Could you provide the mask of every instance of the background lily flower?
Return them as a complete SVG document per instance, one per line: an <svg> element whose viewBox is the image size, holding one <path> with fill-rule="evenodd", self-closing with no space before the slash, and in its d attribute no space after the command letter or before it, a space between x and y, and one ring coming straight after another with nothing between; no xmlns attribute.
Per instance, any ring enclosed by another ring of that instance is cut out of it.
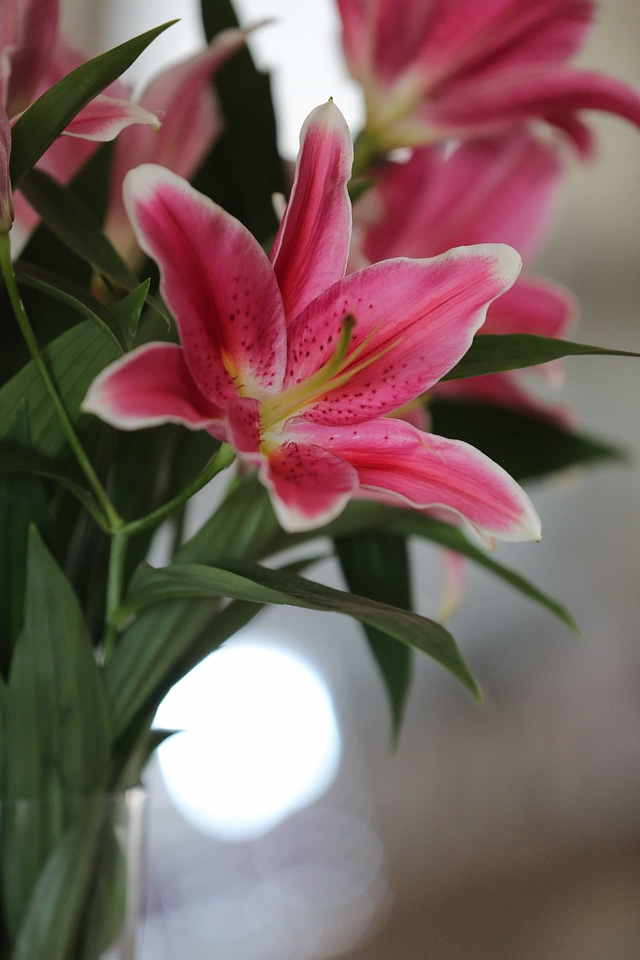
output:
<svg viewBox="0 0 640 960"><path fill-rule="evenodd" d="M526 263L535 257L550 227L556 209L564 166L564 152L556 141L540 138L531 130L520 130L497 138L462 143L452 152L436 147L416 149L407 162L381 164L376 184L355 206L357 240L352 255L352 267L389 257L402 256L419 257L434 256L463 243L503 242L517 248ZM482 332L487 334L526 333L550 337L565 337L578 310L575 298L564 286L543 278L521 275L512 288L490 305ZM521 370L437 384L433 394L464 398L470 397L566 422L567 413L539 402L527 391ZM561 360L536 368L537 372L557 384L562 376Z"/></svg>
<svg viewBox="0 0 640 960"><path fill-rule="evenodd" d="M221 132L223 121L210 79L223 63L245 43L247 30L229 29L218 34L204 51L167 68L149 83L140 96L139 105L163 120L159 131L143 125L131 126L122 132L116 142L111 173L109 202L105 231L126 260L135 260L139 253L139 248L123 204L122 189L125 174L134 167L149 162L160 164L188 179L194 173Z"/></svg>
<svg viewBox="0 0 640 960"><path fill-rule="evenodd" d="M594 13L592 0L469 0L337 0L343 26L343 45L351 73L364 87L367 110L367 132L380 152L402 146L414 146L447 138L464 138L493 135L537 116L568 133L580 152L587 155L592 148L591 135L578 113L589 108L614 113L640 126L640 96L625 84L599 73L572 68L566 61L582 46Z"/></svg>
<svg viewBox="0 0 640 960"><path fill-rule="evenodd" d="M81 53L65 43L58 33L59 17L59 3L55 0L3 0L0 10L0 56L3 104L10 119L14 119L47 89L86 59ZM67 135L98 141L112 140L122 129L133 123L146 123L158 126L157 118L130 100L123 84L115 83L92 101L74 118L65 131Z"/></svg>
<svg viewBox="0 0 640 960"><path fill-rule="evenodd" d="M59 33L59 0L3 0L0 4L0 107L4 107L10 122L15 121L38 97L62 78L88 59L86 55L66 43ZM99 142L112 140L123 130L133 124L145 124L157 129L161 125L156 115L130 99L128 89L117 80L78 113L58 139L40 159L38 166L61 182L67 183L91 155ZM38 221L38 217L18 191L14 197L16 220L20 230L20 239L14 246L14 253Z"/></svg>
<svg viewBox="0 0 640 960"><path fill-rule="evenodd" d="M537 539L540 522L525 492L496 464L467 444L430 435L386 415L433 385L466 352L485 315L487 304L512 284L520 268L519 256L505 245L484 245L454 250L430 260L386 260L344 277L351 229L347 184L352 156L351 136L340 112L331 102L316 109L304 123L293 191L269 260L245 226L166 169L146 164L127 174L124 199L142 248L160 265L163 295L176 317L181 345L155 343L140 347L103 371L91 387L83 406L118 427L136 428L169 420L203 429L233 444L242 459L258 468L281 524L289 531L313 529L336 517L352 497L375 498L421 509L435 505L456 517L463 516L487 535L508 539Z"/></svg>

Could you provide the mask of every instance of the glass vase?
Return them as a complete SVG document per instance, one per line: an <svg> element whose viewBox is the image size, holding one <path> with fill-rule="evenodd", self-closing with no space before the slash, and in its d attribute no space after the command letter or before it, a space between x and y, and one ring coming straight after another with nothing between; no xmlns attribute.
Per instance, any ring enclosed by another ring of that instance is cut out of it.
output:
<svg viewBox="0 0 640 960"><path fill-rule="evenodd" d="M0 809L0 903L2 928L0 932L0 960L137 960L139 918L142 904L146 811L146 793L141 787L119 793L85 797L70 797L49 788L46 799L28 798L2 802Z"/></svg>

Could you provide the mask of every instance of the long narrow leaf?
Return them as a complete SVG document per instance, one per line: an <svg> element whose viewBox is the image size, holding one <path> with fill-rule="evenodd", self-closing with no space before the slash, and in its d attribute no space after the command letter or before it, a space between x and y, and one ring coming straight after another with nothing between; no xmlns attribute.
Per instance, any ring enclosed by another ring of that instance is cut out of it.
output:
<svg viewBox="0 0 640 960"><path fill-rule="evenodd" d="M350 590L354 593L408 610L412 610L409 560L406 540L403 536L385 531L379 531L335 539L335 547L340 564ZM393 641L388 635L369 625L364 626L368 643L385 685L391 709L393 738L397 743L411 682L413 661L411 648Z"/></svg>
<svg viewBox="0 0 640 960"><path fill-rule="evenodd" d="M459 651L451 634L440 624L402 609L330 588L281 570L271 570L245 561L214 568L196 564L175 565L158 570L145 566L140 567L132 582L123 615L164 600L221 596L261 603L288 605L343 614L360 621L403 643L420 650L435 659L465 685L475 696L479 696L478 688Z"/></svg>
<svg viewBox="0 0 640 960"><path fill-rule="evenodd" d="M639 357L640 353L604 348L528 334L513 334L489 335L485 334L476 336L469 350L453 369L441 379L448 380L465 378L533 366L568 356L583 355L593 355Z"/></svg>
<svg viewBox="0 0 640 960"><path fill-rule="evenodd" d="M176 21L171 21L144 33L81 65L50 88L26 110L12 129L11 176L14 189L71 121L88 103L119 77L129 67L154 39Z"/></svg>
<svg viewBox="0 0 640 960"><path fill-rule="evenodd" d="M127 290L135 289L138 285L138 280L103 232L100 224L68 187L63 186L41 170L33 170L24 178L21 188L24 195L52 232L70 249L115 284Z"/></svg>
<svg viewBox="0 0 640 960"><path fill-rule="evenodd" d="M42 456L33 450L26 449L18 445L0 440L0 474L25 473L53 480L69 492L95 516L96 512L96 505L90 492L74 477L64 468Z"/></svg>
<svg viewBox="0 0 640 960"><path fill-rule="evenodd" d="M144 301L148 293L149 280L139 285L135 290L121 301L108 307L74 282L34 265L20 263L16 268L16 277L21 284L26 285L66 304L83 316L96 324L112 336L117 346L122 350L131 349Z"/></svg>
<svg viewBox="0 0 640 960"><path fill-rule="evenodd" d="M626 451L602 440L560 425L540 416L524 414L495 405L458 401L452 402L436 401L429 408L434 433L471 443L501 465L518 481L539 478L571 468L597 464L606 461L624 462L629 459Z"/></svg>
<svg viewBox="0 0 640 960"><path fill-rule="evenodd" d="M89 321L84 321L66 332L44 348L43 354L71 419L76 423L83 415L86 423L90 422L89 416L80 414L80 405L90 384L103 368L123 354L110 336ZM32 447L44 456L54 458L64 449L65 437L54 408L35 365L31 361L0 389L0 437L7 437L16 407L21 401L25 402Z"/></svg>
<svg viewBox="0 0 640 960"><path fill-rule="evenodd" d="M525 596L543 606L557 617L576 634L580 635L580 629L571 613L561 604L546 594L524 577L495 560L481 549L470 543L462 532L457 528L416 512L408 511L394 511L394 515L389 517L387 529L406 535L420 536L457 552L488 570Z"/></svg>

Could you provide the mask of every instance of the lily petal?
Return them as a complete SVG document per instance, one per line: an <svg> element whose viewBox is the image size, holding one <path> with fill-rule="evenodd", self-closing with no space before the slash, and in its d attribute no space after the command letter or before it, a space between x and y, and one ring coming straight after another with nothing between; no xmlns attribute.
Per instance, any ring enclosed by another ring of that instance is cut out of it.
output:
<svg viewBox="0 0 640 960"><path fill-rule="evenodd" d="M282 527L289 532L301 532L322 526L334 519L339 515L358 488L358 478L356 470L343 460L317 445L292 442L286 442L272 449L260 471L260 478L270 492L273 508Z"/></svg>
<svg viewBox="0 0 640 960"><path fill-rule="evenodd" d="M185 363L183 350L177 345L165 343L152 343L138 348L112 364L98 376L91 386L82 404L83 410L93 413L117 428L134 430L167 422L181 423L191 429L210 428L222 423L222 411L208 400L196 386Z"/></svg>
<svg viewBox="0 0 640 960"><path fill-rule="evenodd" d="M208 398L222 407L240 392L257 396L278 390L282 382L286 352L286 334L281 299L273 271L263 250L248 230L234 218L175 174L159 166L146 164L127 173L124 186L125 203L140 245L160 265L162 292L177 321L187 364L193 378Z"/></svg>
<svg viewBox="0 0 640 960"><path fill-rule="evenodd" d="M451 153L437 147L417 149L406 163L385 163L372 192L376 208L368 217L372 221L366 229L363 251L370 262L397 256L421 257L432 256L459 245L489 242L506 243L516 248L526 263L540 248L556 210L565 164L564 152L556 141L544 140L529 130L519 130L490 140L463 142Z"/></svg>
<svg viewBox="0 0 640 960"><path fill-rule="evenodd" d="M133 101L99 95L88 104L71 122L64 131L65 135L87 140L101 142L113 140L123 129L133 124L146 124L157 130L161 127L157 116Z"/></svg>
<svg viewBox="0 0 640 960"><path fill-rule="evenodd" d="M540 66L496 71L474 79L472 83L453 84L432 107L427 107L423 114L425 121L434 125L443 136L480 136L496 133L538 115L553 123L555 115L559 116L559 126L566 132L572 132L566 121L567 115L580 110L597 110L613 113L640 127L640 95L626 84L596 72L574 70L568 67Z"/></svg>
<svg viewBox="0 0 640 960"><path fill-rule="evenodd" d="M340 381L304 408L304 419L321 423L354 423L391 412L416 398L444 375L467 352L474 334L483 323L488 303L512 284L520 268L520 257L508 246L487 244L453 250L433 259L413 260L398 259L375 264L345 278L312 303L290 328L289 361L286 385L297 382L315 373L336 349L345 316L354 317L355 325L343 368L350 373L347 384Z"/></svg>
<svg viewBox="0 0 640 960"><path fill-rule="evenodd" d="M318 295L344 276L349 249L351 230L351 206L347 190L353 157L352 140L344 117L334 103L330 101L312 111L302 128L295 180L290 198L270 255L282 294L287 320L291 321Z"/></svg>
<svg viewBox="0 0 640 960"><path fill-rule="evenodd" d="M59 17L59 0L3 0L0 4L0 49L6 50L10 64L10 75L5 99L0 105L6 106L8 115L12 117L21 112L29 106L35 96L51 51L54 46Z"/></svg>
<svg viewBox="0 0 640 960"><path fill-rule="evenodd" d="M540 520L530 500L519 485L499 466L475 448L465 443L418 431L404 421L386 418L340 429L316 425L305 428L300 423L291 434L300 440L314 441L346 461L357 470L360 483L358 495L423 509L435 507L466 519L484 535L512 541L540 539Z"/></svg>

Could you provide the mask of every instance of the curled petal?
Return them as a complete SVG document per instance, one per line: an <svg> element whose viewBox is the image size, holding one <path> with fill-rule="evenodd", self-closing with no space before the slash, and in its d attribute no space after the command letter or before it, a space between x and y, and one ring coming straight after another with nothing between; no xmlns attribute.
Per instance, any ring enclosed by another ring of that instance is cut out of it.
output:
<svg viewBox="0 0 640 960"><path fill-rule="evenodd" d="M351 226L351 206L347 190L353 156L353 147L346 121L334 103L330 101L312 112L306 120L301 133L301 143L293 189L271 252L271 259L283 297L285 313L289 322L318 295L344 276L349 249Z"/></svg>
<svg viewBox="0 0 640 960"><path fill-rule="evenodd" d="M328 523L339 515L358 488L358 478L356 470L343 460L319 446L290 441L276 446L269 452L260 472L260 478L269 490L275 513L282 527L289 532L301 532L317 528Z"/></svg>
<svg viewBox="0 0 640 960"><path fill-rule="evenodd" d="M416 398L444 375L468 349L474 334L484 321L488 303L512 284L520 268L520 257L508 246L488 244L454 250L429 260L392 260L372 265L347 277L313 302L290 328L287 382L292 384L315 373L336 348L346 316L356 320L343 367L346 375L305 407L304 419L333 424L359 422L393 411Z"/></svg>
<svg viewBox="0 0 640 960"><path fill-rule="evenodd" d="M300 440L314 441L346 461L357 471L360 487L358 495L423 509L436 508L466 519L485 536L514 541L540 539L540 520L530 500L520 486L499 466L475 448L463 442L420 432L403 421L386 418L351 427L334 428L318 425L298 426L293 434Z"/></svg>
<svg viewBox="0 0 640 960"><path fill-rule="evenodd" d="M182 349L177 344L153 343L139 347L105 369L92 384L82 404L83 410L93 413L117 428L133 430L169 422L180 423L192 429L210 429L221 423L222 411L209 401L197 388L186 365Z"/></svg>
<svg viewBox="0 0 640 960"><path fill-rule="evenodd" d="M93 141L108 141L114 139L122 130L133 124L145 124L157 129L161 126L157 116L139 105L128 100L99 95L88 104L71 122L65 129L65 135Z"/></svg>
<svg viewBox="0 0 640 960"><path fill-rule="evenodd" d="M284 320L281 299L272 269L262 249L246 228L225 211L173 173L159 166L147 164L129 172L125 179L125 202L140 245L160 265L162 291L177 321L187 364L194 380L205 395L221 407L239 394L259 396L278 391L282 381L286 353Z"/></svg>

